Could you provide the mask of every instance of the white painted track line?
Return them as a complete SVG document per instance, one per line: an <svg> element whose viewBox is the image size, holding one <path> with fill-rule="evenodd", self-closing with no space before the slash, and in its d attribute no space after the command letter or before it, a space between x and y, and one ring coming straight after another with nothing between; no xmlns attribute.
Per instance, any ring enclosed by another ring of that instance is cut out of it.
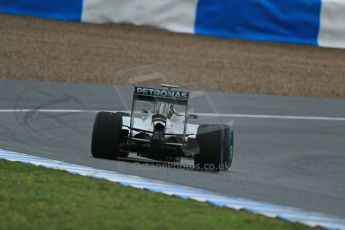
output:
<svg viewBox="0 0 345 230"><path fill-rule="evenodd" d="M253 114L231 114L211 113L196 113L198 116L203 117L221 117L238 118L242 118L265 119L276 119L299 120L309 120L330 121L345 121L345 117L333 117L311 116L303 116L281 115L275 115ZM30 112L41 113L96 113L100 111L98 110L90 110L68 109L0 109L0 113L26 113ZM104 111L116 112L118 111L110 110L106 110ZM130 111L126 111L124 112L128 112Z"/></svg>

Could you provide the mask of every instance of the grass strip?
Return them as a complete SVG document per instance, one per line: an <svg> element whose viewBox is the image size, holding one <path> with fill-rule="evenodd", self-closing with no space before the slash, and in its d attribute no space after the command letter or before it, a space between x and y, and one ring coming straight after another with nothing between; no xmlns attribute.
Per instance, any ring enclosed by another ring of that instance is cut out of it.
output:
<svg viewBox="0 0 345 230"><path fill-rule="evenodd" d="M185 229L290 229L309 229L305 225L289 223L278 219L272 219L242 211L237 211L227 208L216 207L207 203L203 203L190 200L185 201L177 198L119 185L105 180L101 180L70 174L64 171L48 169L32 165L0 160L0 229L104 229Z"/></svg>

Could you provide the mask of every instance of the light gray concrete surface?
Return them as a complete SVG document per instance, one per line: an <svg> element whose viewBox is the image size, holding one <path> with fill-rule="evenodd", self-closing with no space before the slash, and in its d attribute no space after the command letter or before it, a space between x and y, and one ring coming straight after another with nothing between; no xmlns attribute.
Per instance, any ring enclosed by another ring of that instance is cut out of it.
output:
<svg viewBox="0 0 345 230"><path fill-rule="evenodd" d="M235 138L235 155L232 168L228 172L214 173L178 169L141 166L128 162L93 159L90 153L90 140L95 113L72 113L0 112L0 148L12 150L84 165L186 185L227 194L232 194L256 200L263 201L331 214L345 218L345 121L319 120L303 120L248 118L234 118ZM111 86L98 85L51 83L45 82L1 80L0 85L0 111L6 109L74 109L97 110L117 110L126 109L119 101L118 96ZM312 98L283 97L235 94L226 94L209 91L208 96L215 105L215 110L199 101L195 106L195 112L213 112L243 114L255 114L300 116L345 117L345 100L324 100ZM123 95L131 95L130 90L122 90ZM130 102L130 96L126 97L126 103Z"/></svg>

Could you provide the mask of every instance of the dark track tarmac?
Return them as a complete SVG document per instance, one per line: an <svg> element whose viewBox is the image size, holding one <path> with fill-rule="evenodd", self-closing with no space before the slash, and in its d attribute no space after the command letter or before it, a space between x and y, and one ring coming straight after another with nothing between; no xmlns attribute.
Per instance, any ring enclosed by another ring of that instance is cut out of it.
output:
<svg viewBox="0 0 345 230"><path fill-rule="evenodd" d="M242 197L336 215L345 218L345 120L311 120L300 118L295 119L234 117L234 125L236 134L235 145L235 157L231 171L218 173L199 172L188 170L139 166L130 162L93 159L90 153L90 139L95 112L71 113L67 111L53 112L32 112L10 111L14 109L49 109L114 110L126 109L119 103L115 90L110 86L98 85L51 83L45 82L0 80L0 148L7 149L98 168L186 185L223 193L234 194ZM215 104L217 112L224 113L258 115L275 115L325 117L338 117L345 118L345 100L326 100L307 98L250 95L240 94L225 94L213 92L207 94ZM208 107L196 103L195 112L214 112ZM130 98L126 97L128 103Z"/></svg>

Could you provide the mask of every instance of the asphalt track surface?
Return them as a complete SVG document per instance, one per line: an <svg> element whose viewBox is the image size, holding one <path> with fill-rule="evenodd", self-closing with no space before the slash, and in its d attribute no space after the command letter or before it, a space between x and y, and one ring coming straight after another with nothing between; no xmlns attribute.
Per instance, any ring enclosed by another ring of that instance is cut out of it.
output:
<svg viewBox="0 0 345 230"><path fill-rule="evenodd" d="M0 148L16 151L98 168L186 185L226 194L232 194L247 198L336 215L345 219L345 119L332 119L332 117L345 118L345 101L291 97L265 96L211 92L207 93L217 109L196 102L195 112L210 113L224 113L237 114L233 121L236 134L235 139L235 156L231 170L226 172L214 173L171 168L154 167L143 164L139 166L132 162L103 160L92 158L90 152L90 140L95 113L88 110L122 110L127 109L119 102L119 98L113 87L104 85L55 83L32 81L1 80L0 85ZM127 103L130 102L130 91L122 90ZM18 109L30 109L30 111L22 111ZM72 110L83 110L83 112L77 112Z"/></svg>

